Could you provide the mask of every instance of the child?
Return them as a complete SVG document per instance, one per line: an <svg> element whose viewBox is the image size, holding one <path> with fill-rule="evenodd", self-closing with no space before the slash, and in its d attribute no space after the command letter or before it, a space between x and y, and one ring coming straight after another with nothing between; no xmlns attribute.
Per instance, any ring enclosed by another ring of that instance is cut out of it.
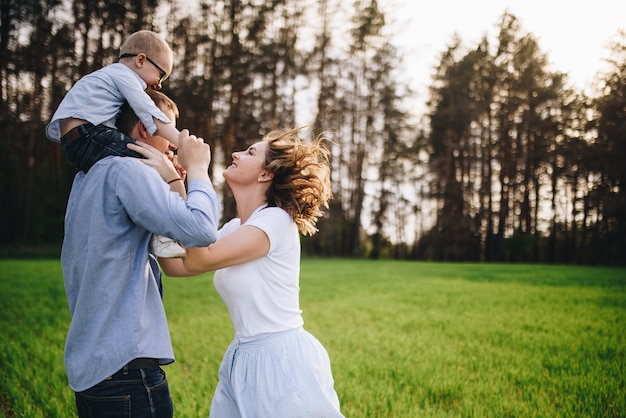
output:
<svg viewBox="0 0 626 418"><path fill-rule="evenodd" d="M143 158L141 155L127 148L127 144L135 142L115 128L116 118L124 101L127 101L152 136L158 134L178 147L179 132L167 117L155 104L145 91L146 88L160 90L162 82L169 77L173 64L173 54L168 44L155 32L143 30L132 34L122 45L118 62L102 68L81 78L68 92L58 107L46 129L46 135L50 140L61 143L63 151L70 164L80 170L86 172L99 160L108 156L131 156ZM154 236L153 243L159 242L159 246L153 246L154 255L168 257L184 255L184 249L174 241L166 238L170 245L163 245L164 238Z"/></svg>

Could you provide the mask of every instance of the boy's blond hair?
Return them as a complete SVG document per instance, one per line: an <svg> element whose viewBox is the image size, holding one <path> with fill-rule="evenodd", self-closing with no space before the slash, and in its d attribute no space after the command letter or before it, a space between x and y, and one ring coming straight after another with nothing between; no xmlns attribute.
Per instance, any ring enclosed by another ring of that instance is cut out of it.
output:
<svg viewBox="0 0 626 418"><path fill-rule="evenodd" d="M144 53L149 56L155 56L165 52L172 56L172 52L167 42L159 35L155 32L147 30L141 30L130 35L122 45L120 49L120 56L126 54L133 54Z"/></svg>

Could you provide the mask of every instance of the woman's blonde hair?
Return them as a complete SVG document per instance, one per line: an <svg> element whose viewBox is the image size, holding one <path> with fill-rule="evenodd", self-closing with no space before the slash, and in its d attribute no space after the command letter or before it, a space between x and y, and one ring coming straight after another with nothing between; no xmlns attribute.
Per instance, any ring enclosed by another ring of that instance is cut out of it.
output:
<svg viewBox="0 0 626 418"><path fill-rule="evenodd" d="M312 144L305 144L298 136L299 128L286 131L273 131L264 136L263 140L268 144L265 160L265 168L274 175L272 183L267 193L268 206L278 206L287 211L295 222L300 232L305 235L314 235L317 231L316 224L319 217L323 215L322 207L328 208L328 202L332 196L332 191L330 177L329 150L321 144L326 139L320 135Z"/></svg>

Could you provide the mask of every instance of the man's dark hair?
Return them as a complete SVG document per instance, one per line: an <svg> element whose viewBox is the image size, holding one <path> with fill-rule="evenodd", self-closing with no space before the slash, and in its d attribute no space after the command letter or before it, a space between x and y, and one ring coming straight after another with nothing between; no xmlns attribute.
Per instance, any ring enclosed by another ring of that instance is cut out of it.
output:
<svg viewBox="0 0 626 418"><path fill-rule="evenodd" d="M124 102L116 119L116 125L117 129L126 135L130 135L133 129L136 125L139 119L128 103L129 102ZM152 99L159 108L164 105L173 111L176 118L179 118L179 111L177 106L167 95L155 90L146 90L146 92Z"/></svg>

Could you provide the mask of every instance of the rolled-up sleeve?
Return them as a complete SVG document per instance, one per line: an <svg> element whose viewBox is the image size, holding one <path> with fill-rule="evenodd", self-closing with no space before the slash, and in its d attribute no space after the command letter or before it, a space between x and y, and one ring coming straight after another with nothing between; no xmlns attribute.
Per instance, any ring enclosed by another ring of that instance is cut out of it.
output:
<svg viewBox="0 0 626 418"><path fill-rule="evenodd" d="M200 247L207 246L216 241L218 232L218 225L221 213L221 207L218 196L211 183L201 180L194 180L188 185L187 200L182 199L178 193L171 192L168 185L161 179L155 170L136 160L125 158L125 163L120 171L115 189L117 194L128 214L134 223L141 226L151 233L167 236L181 242L186 247Z"/></svg>
<svg viewBox="0 0 626 418"><path fill-rule="evenodd" d="M195 180L189 184L186 203L187 208L196 214L198 218L198 223L197 227L207 231L207 235L201 237L202 241L193 241L197 238L195 233L189 234L190 236L178 239L187 247L208 246L217 240L218 234L218 225L221 213L221 205L217 193L211 184L202 180Z"/></svg>

